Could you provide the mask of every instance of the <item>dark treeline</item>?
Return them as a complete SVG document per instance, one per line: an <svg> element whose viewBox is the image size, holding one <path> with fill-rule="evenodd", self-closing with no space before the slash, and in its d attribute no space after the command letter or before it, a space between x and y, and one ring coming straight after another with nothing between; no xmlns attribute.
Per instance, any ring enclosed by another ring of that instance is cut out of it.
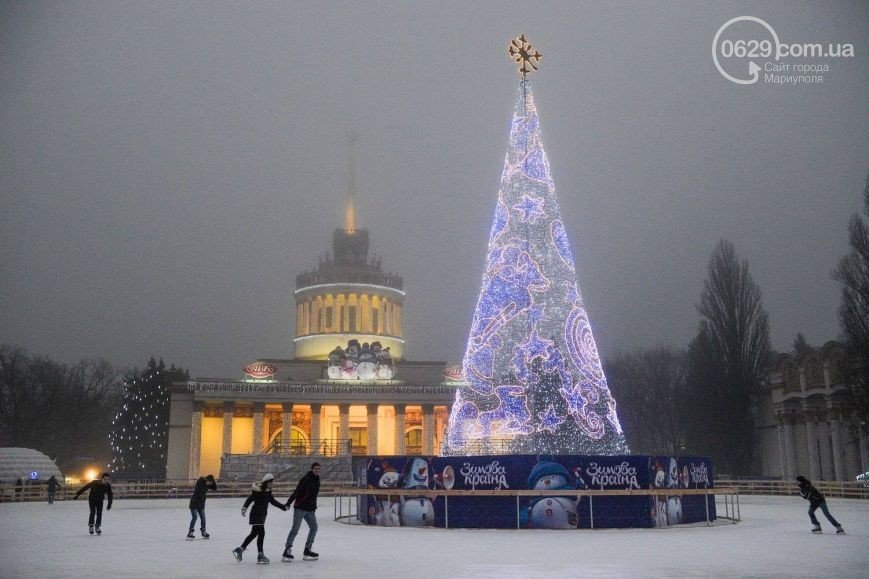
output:
<svg viewBox="0 0 869 579"><path fill-rule="evenodd" d="M761 386L774 354L770 346L768 317L762 305L760 290L751 277L747 261L738 259L733 244L722 239L711 256L704 288L696 308L701 317L696 335L683 350L660 347L620 354L606 363L606 373L615 398L628 443L634 453L699 454L712 456L718 472L739 475L752 475L756 457L754 445L754 395ZM855 213L848 226L850 252L841 259L831 276L842 285L842 298L839 315L843 341L850 355L844 372L852 393L858 427L869 433L869 181L868 177L863 194L865 218ZM794 352L800 354L811 348L800 332L793 343Z"/></svg>
<svg viewBox="0 0 869 579"><path fill-rule="evenodd" d="M132 369L120 371L104 360L82 360L74 364L66 364L7 345L0 345L0 447L20 447L36 449L55 460L62 472L74 474L83 467L111 465L112 470L127 476L157 478L165 476L165 458L168 435L169 383L189 379L187 372L151 358L144 370Z"/></svg>
<svg viewBox="0 0 869 579"><path fill-rule="evenodd" d="M76 468L86 463L107 464L111 456L108 433L123 392L122 384L115 369L106 360L82 360L74 364L64 364L13 346L0 345L0 446L34 448L56 460L61 471Z"/></svg>
<svg viewBox="0 0 869 579"><path fill-rule="evenodd" d="M752 280L747 261L739 261L732 243L721 240L710 258L707 278L697 309L701 317L697 334L685 350L677 351L662 347L619 355L607 364L607 375L619 407L619 413L632 452L659 454L694 454L711 455L719 472L746 474L751 473L753 449L752 393L762 381L770 355L768 318L762 306L760 290Z"/></svg>
<svg viewBox="0 0 869 579"><path fill-rule="evenodd" d="M833 272L833 279L842 284L842 299L839 311L839 319L851 363L846 365L845 372L852 393L855 408L860 418L861 427L865 433L869 432L869 176L863 190L864 213L866 221L858 214L853 215L848 227L850 252L840 260L838 267Z"/></svg>

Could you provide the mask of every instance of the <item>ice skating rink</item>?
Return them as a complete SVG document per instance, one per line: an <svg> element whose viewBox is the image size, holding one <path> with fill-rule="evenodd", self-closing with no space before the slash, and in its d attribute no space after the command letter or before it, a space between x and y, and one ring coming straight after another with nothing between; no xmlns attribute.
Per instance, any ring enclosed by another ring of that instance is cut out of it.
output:
<svg viewBox="0 0 869 579"><path fill-rule="evenodd" d="M189 518L186 500L118 500L104 516L102 537L87 534L88 501L0 504L0 577L304 577L338 578L357 577L415 579L571 577L869 577L869 501L829 499L830 508L849 533L837 537L819 511L825 534L812 536L806 511L808 503L797 497L741 497L741 524L687 528L577 531L513 530L458 530L366 527L333 522L333 499L321 499L319 513L320 529L314 548L322 557L316 562L300 561L307 526L303 526L294 549L295 563L279 562L292 513L269 509L265 552L272 562L270 566L256 565L255 542L246 552L245 562L237 563L230 552L248 533L247 519L239 514L243 499L208 499L206 512L211 539L185 540Z"/></svg>

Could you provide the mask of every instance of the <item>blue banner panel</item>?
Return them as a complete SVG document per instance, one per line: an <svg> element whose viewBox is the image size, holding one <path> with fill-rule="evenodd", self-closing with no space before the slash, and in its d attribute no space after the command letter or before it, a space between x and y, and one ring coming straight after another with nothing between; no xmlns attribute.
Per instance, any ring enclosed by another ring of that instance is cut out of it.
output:
<svg viewBox="0 0 869 579"><path fill-rule="evenodd" d="M610 456L564 456L501 455L497 456L451 457L396 456L374 457L360 467L357 479L363 487L382 490L382 494L360 497L358 515L365 524L385 526L427 526L463 528L619 528L665 526L706 520L706 507L702 496L671 496L666 493L667 488L712 488L711 461L704 457L656 457L640 455ZM661 495L588 497L563 496L525 497L461 496L428 498L411 494L413 490L518 490L522 489L563 490L589 489L604 490L661 488ZM710 520L715 518L714 497L710 497Z"/></svg>

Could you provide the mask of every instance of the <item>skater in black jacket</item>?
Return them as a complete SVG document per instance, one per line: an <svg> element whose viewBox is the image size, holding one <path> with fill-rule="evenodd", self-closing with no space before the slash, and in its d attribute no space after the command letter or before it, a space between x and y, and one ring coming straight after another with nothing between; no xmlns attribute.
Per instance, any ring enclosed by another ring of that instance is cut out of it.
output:
<svg viewBox="0 0 869 579"><path fill-rule="evenodd" d="M210 536L206 529L206 521L204 509L208 489L215 490L217 489L215 480L213 474L209 474L204 477L200 477L196 483L190 500L189 507L191 515L191 519L187 536L188 539L195 539L194 530L198 515L200 521L200 529L202 538L208 539Z"/></svg>
<svg viewBox="0 0 869 579"><path fill-rule="evenodd" d="M830 522L837 530L837 534L845 534L844 529L830 513L828 509L824 495L818 489L812 485L810 481L803 476L797 476L796 479L799 484L799 491L801 496L810 502L808 513L813 525L812 533L821 533L822 531L819 521L815 515L815 511L820 507L822 511Z"/></svg>
<svg viewBox="0 0 869 579"><path fill-rule="evenodd" d="M241 510L242 516L245 516L249 505L253 503L248 522L251 526L251 531L240 546L232 551L237 561L242 562L243 552L254 538L257 538L258 557L257 564L269 564L269 559L263 554L263 548L265 533L265 523L269 503L285 511L286 506L273 498L271 488L274 478L271 473L267 473L260 482L253 483L251 494L246 500Z"/></svg>
<svg viewBox="0 0 869 579"><path fill-rule="evenodd" d="M112 508L113 495L110 480L110 475L104 472L99 480L94 480L87 484L75 494L74 499L77 499L80 495L89 490L88 502L90 509L88 524L90 534L101 534L101 523L104 497L108 496L107 511Z"/></svg>
<svg viewBox="0 0 869 579"><path fill-rule="evenodd" d="M47 485L47 490L48 504L53 504L56 494L57 490L61 485L53 474L46 483Z"/></svg>
<svg viewBox="0 0 869 579"><path fill-rule="evenodd" d="M315 512L317 507L317 499L320 487L320 464L314 461L310 471L303 476L287 502L287 507L294 501L294 509L293 524L286 541L285 549L282 555L282 562L292 562L294 558L291 552L294 539L299 531L302 520L307 523L309 530L303 554L304 560L317 560L319 555L311 550L318 528Z"/></svg>

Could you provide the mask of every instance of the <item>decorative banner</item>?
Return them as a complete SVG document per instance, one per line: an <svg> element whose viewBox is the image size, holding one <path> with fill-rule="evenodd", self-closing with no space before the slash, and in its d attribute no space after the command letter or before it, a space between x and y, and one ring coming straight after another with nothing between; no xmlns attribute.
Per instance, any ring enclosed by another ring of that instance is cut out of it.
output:
<svg viewBox="0 0 869 579"><path fill-rule="evenodd" d="M248 376L255 379L267 379L273 377L278 371L277 367L272 365L258 362L249 364L243 368L243 372Z"/></svg>
<svg viewBox="0 0 869 579"><path fill-rule="evenodd" d="M383 490L382 494L361 497L358 513L362 523L383 526L444 527L448 510L450 528L516 528L518 515L520 528L574 529L591 527L592 509L595 528L653 527L706 521L706 509L703 496L667 496L666 488L713 488L711 476L711 459L703 457L658 457L635 455L611 456L573 456L493 455L465 457L376 457L364 464L359 473L360 486ZM450 496L447 510L444 498L393 494L416 490L578 490L650 489L662 488L662 495L612 496L594 497L592 506L588 497L565 496L520 497L518 512L515 496ZM709 520L716 519L714 497L709 495Z"/></svg>

